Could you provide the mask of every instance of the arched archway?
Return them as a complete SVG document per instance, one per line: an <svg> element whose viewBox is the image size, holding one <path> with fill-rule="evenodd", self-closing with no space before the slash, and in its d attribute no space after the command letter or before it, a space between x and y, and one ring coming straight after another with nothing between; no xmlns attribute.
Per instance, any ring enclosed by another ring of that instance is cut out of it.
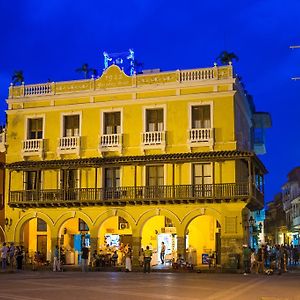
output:
<svg viewBox="0 0 300 300"><path fill-rule="evenodd" d="M39 256L40 261L51 261L51 241L53 229L53 220L47 215L43 213L39 212L30 212L22 216L22 217L17 223L14 232L14 241L18 244L24 246L27 254L27 258L29 262L33 262L35 256Z"/></svg>
<svg viewBox="0 0 300 300"><path fill-rule="evenodd" d="M141 217L138 224L138 228L140 232L141 238L141 246L144 250L148 245L152 251L152 259L151 263L154 265L166 262L167 263L172 261L172 259L176 258L177 244L177 231L180 226L180 222L178 216L174 214L174 213L167 209L155 208L144 213ZM160 256L161 250L163 246L165 249L165 257L163 260Z"/></svg>
<svg viewBox="0 0 300 300"><path fill-rule="evenodd" d="M61 251L60 253L62 262L65 264L76 265L81 262L81 255L80 255L83 245L90 247L91 242L90 233L93 227L93 223L91 218L86 214L81 211L70 211L61 215L55 224L54 233L56 240L59 244Z"/></svg>
<svg viewBox="0 0 300 300"><path fill-rule="evenodd" d="M185 238L186 258L188 262L194 265L201 265L220 264L221 250L221 225L220 218L216 218L220 216L217 211L209 209L201 208L202 209L197 209L189 213L186 217L183 223L185 232Z"/></svg>

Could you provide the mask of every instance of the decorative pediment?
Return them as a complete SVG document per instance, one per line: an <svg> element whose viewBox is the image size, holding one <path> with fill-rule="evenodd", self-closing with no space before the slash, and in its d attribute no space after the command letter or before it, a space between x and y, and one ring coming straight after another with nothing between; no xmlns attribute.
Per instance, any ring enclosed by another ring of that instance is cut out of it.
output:
<svg viewBox="0 0 300 300"><path fill-rule="evenodd" d="M130 87L132 86L132 77L126 75L118 66L114 65L113 65L109 67L103 72L102 76L95 81L95 88L98 89L108 88L125 87L127 86Z"/></svg>

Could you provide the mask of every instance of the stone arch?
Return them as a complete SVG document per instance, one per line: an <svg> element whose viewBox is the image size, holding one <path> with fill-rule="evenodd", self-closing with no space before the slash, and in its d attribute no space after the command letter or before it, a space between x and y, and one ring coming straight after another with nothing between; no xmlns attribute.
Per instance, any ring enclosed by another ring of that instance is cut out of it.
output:
<svg viewBox="0 0 300 300"><path fill-rule="evenodd" d="M91 230L93 226L93 222L89 215L81 211L69 211L63 214L56 220L54 230L53 232L54 236L59 236L59 232L63 224L68 220L74 218L79 218L83 220L88 226L90 229Z"/></svg>
<svg viewBox="0 0 300 300"><path fill-rule="evenodd" d="M173 212L171 210L164 208L151 208L143 213L140 217L137 223L137 230L140 237L142 234L142 230L145 223L151 218L157 216L165 216L171 219L173 223L176 228L177 231L181 226L180 218Z"/></svg>
<svg viewBox="0 0 300 300"><path fill-rule="evenodd" d="M200 208L196 208L190 211L183 217L181 229L183 230L182 235L184 235L187 228L191 222L193 220L197 217L205 215L213 216L220 224L222 228L222 214L217 210L213 208L207 207L202 207Z"/></svg>
<svg viewBox="0 0 300 300"><path fill-rule="evenodd" d="M96 236L97 235L100 228L104 221L111 217L118 216L122 217L127 220L127 221L132 229L133 232L137 223L133 216L126 211L122 209L116 208L113 209L109 209L98 216L95 221L93 225L93 231L91 231L91 234Z"/></svg>
<svg viewBox="0 0 300 300"><path fill-rule="evenodd" d="M39 218L46 222L49 227L50 232L52 233L54 225L52 218L51 218L46 214L42 212L31 212L24 214L17 222L17 224L16 224L13 236L13 240L18 243L20 242L21 230L25 223L30 220L35 218Z"/></svg>

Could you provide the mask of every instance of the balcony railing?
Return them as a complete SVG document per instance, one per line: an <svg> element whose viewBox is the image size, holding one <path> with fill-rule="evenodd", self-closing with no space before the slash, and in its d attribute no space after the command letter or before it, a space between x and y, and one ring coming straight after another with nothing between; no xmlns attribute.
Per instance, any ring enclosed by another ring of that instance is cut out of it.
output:
<svg viewBox="0 0 300 300"><path fill-rule="evenodd" d="M52 94L52 83L47 83L43 84L27 85L24 86L24 95L26 96L43 95Z"/></svg>
<svg viewBox="0 0 300 300"><path fill-rule="evenodd" d="M59 139L59 141L58 154L77 153L79 156L80 148L80 137L78 136L73 136L69 137L63 137Z"/></svg>
<svg viewBox="0 0 300 300"><path fill-rule="evenodd" d="M100 151L107 151L120 150L121 152L122 146L122 134L105 134L100 137L100 143L99 147Z"/></svg>
<svg viewBox="0 0 300 300"><path fill-rule="evenodd" d="M195 129L191 129L189 132L189 141L191 144L202 143L212 143L213 141L213 128L197 128Z"/></svg>
<svg viewBox="0 0 300 300"><path fill-rule="evenodd" d="M4 129L0 134L0 152L5 152L6 150L6 130Z"/></svg>
<svg viewBox="0 0 300 300"><path fill-rule="evenodd" d="M28 139L30 140L25 140L21 143L23 144L22 150L23 156L32 155L38 154L38 155L42 156L44 151L44 140L42 139Z"/></svg>
<svg viewBox="0 0 300 300"><path fill-rule="evenodd" d="M142 144L144 148L160 148L164 149L166 145L166 132L164 131L153 131L149 132L143 132L142 135Z"/></svg>
<svg viewBox="0 0 300 300"><path fill-rule="evenodd" d="M186 185L150 186L127 187L109 188L78 188L65 190L57 189L53 189L34 191L23 190L21 191L11 191L9 196L9 205L14 206L47 205L51 206L66 205L85 205L92 204L101 205L110 204L143 203L147 202L150 203L155 202L185 203L188 201L215 201L245 199L249 196L249 187L248 183L229 183L225 184Z"/></svg>

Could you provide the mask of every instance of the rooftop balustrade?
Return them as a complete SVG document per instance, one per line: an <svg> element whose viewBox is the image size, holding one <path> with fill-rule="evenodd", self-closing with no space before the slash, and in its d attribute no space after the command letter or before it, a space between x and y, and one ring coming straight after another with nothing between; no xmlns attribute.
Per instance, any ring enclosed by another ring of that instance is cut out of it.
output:
<svg viewBox="0 0 300 300"><path fill-rule="evenodd" d="M232 66L216 66L209 68L205 68L186 70L181 70L165 72L161 72L153 74L139 74L131 76L127 76L121 71L124 74L111 76L107 79L105 73L100 77L82 80L73 80L61 82L53 82L37 84L15 86L11 85L9 91L9 98L16 98L63 94L73 92L78 92L99 90L107 88L115 88L127 86L132 87L137 87L152 84L183 83L192 82L233 78L233 74ZM109 67L106 71L109 71Z"/></svg>

